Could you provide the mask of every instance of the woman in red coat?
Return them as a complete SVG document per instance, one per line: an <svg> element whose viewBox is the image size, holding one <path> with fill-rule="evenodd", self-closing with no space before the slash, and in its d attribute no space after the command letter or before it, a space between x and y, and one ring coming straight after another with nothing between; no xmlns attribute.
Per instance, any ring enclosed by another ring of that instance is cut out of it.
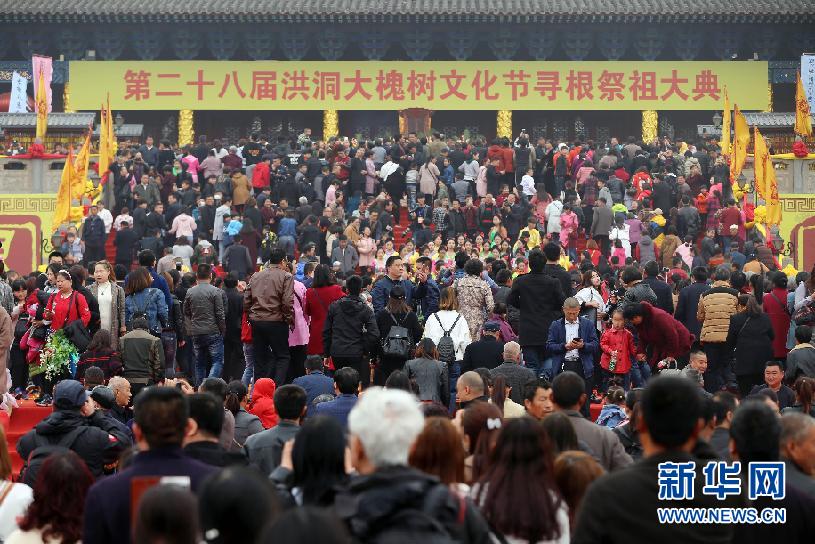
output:
<svg viewBox="0 0 815 544"><path fill-rule="evenodd" d="M61 270L57 273L56 284L58 292L50 296L43 318L51 322L50 328L55 331L61 329L69 323L78 319L87 327L92 317L85 297L81 293L73 291L71 274L66 270Z"/></svg>
<svg viewBox="0 0 815 544"><path fill-rule="evenodd" d="M324 355L324 350L322 336L324 325L330 304L344 296L342 288L335 283L330 267L324 264L320 264L315 267L313 285L306 291L305 314L310 317L309 330L309 341L307 349L307 355Z"/></svg>
<svg viewBox="0 0 815 544"><path fill-rule="evenodd" d="M774 334L773 345L773 357L777 359L785 359L787 354L786 343L791 317L787 310L787 285L788 279L785 273L781 272L775 272L772 277L773 289L764 295L762 304L764 312L769 316L772 324Z"/></svg>
<svg viewBox="0 0 815 544"><path fill-rule="evenodd" d="M627 304L624 309L624 317L636 327L641 355L645 352L645 348L650 346L652 353L649 363L652 368L660 361L669 357L677 359L688 353L691 347L694 337L685 326L668 313L645 302Z"/></svg>

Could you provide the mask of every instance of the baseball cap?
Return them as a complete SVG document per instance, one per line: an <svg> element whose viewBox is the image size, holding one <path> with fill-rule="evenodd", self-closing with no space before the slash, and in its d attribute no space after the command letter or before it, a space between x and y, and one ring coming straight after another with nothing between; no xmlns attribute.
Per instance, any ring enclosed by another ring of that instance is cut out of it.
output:
<svg viewBox="0 0 815 544"><path fill-rule="evenodd" d="M77 409L83 406L89 395L81 383L75 380L63 380L56 385L54 393L54 406L58 409Z"/></svg>
<svg viewBox="0 0 815 544"><path fill-rule="evenodd" d="M115 395L113 391L110 387L103 385L94 387L90 395L92 399L98 403L103 409L111 409L115 403Z"/></svg>
<svg viewBox="0 0 815 544"><path fill-rule="evenodd" d="M496 321L487 321L483 326L483 331L488 332L500 332L501 328L499 323Z"/></svg>

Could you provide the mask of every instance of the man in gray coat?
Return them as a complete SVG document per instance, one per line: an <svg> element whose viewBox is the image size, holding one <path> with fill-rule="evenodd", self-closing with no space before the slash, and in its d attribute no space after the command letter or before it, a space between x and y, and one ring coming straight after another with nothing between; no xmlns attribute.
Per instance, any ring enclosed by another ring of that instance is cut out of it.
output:
<svg viewBox="0 0 815 544"><path fill-rule="evenodd" d="M223 368L224 356L225 314L224 296L221 290L211 284L211 266L207 264L199 264L196 274L197 284L188 291L184 301L183 310L186 321L186 331L192 343L195 362L195 381L196 385L200 384L206 376L207 360L211 361L211 367L208 377L220 377Z"/></svg>
<svg viewBox="0 0 815 544"><path fill-rule="evenodd" d="M585 443L601 465L607 472L630 465L633 461L631 457L626 453L616 434L610 429L596 424L584 418L579 411L583 404L588 401L585 391L585 382L577 373L566 371L557 375L553 381L552 386L553 391L552 395L556 410L562 412L570 418L579 441Z"/></svg>
<svg viewBox="0 0 815 544"><path fill-rule="evenodd" d="M257 467L264 474L269 475L280 465L283 448L286 442L295 438L300 429L300 425L306 413L306 393L304 389L291 383L277 388L274 394L273 401L279 420L276 426L251 436L247 440L244 446L250 465Z"/></svg>
<svg viewBox="0 0 815 544"><path fill-rule="evenodd" d="M516 342L512 341L504 344L503 355L503 363L490 371L490 375L494 378L498 376L505 377L507 385L511 388L510 397L514 402L523 405L524 399L524 385L528 382L535 380L536 376L534 371L526 367L520 366L521 358L521 346Z"/></svg>
<svg viewBox="0 0 815 544"><path fill-rule="evenodd" d="M339 245L332 251L330 259L332 263L339 262L340 264L340 269L346 276L354 273L359 261L358 253L355 247L349 244L346 235L339 235Z"/></svg>
<svg viewBox="0 0 815 544"><path fill-rule="evenodd" d="M610 247L609 234L614 221L613 213L607 202L606 198L602 196L598 198L597 203L594 208L590 234L600 247L602 253L607 256L610 254Z"/></svg>

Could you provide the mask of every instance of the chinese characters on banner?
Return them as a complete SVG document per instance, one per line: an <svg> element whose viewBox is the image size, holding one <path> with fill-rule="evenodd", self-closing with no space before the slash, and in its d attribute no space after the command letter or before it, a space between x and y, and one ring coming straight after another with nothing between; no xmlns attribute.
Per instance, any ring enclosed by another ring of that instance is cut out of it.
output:
<svg viewBox="0 0 815 544"><path fill-rule="evenodd" d="M28 80L16 71L13 71L12 78L11 93L8 112L13 113L23 113L27 112L27 90Z"/></svg>
<svg viewBox="0 0 815 544"><path fill-rule="evenodd" d="M278 109L311 110L325 109L376 110L420 107L443 110L568 110L572 109L595 110L714 110L720 107L724 86L734 90L730 98L745 109L762 109L766 100L767 62L531 62L518 66L503 62L220 62L132 61L80 62L70 64L70 80L76 109L94 109L109 91L114 110L237 110Z"/></svg>
<svg viewBox="0 0 815 544"><path fill-rule="evenodd" d="M695 498L696 461L686 462L664 462L659 464L658 471L659 500L673 501L692 500ZM785 466L783 462L749 462L747 469L747 496L749 500L755 500L759 497L769 497L777 501L785 497ZM740 496L742 492L741 462L711 461L702 467L702 475L704 479L702 494L712 496L722 500L729 496Z"/></svg>
<svg viewBox="0 0 815 544"><path fill-rule="evenodd" d="M815 112L815 54L809 54L801 56L801 77L807 99L811 110Z"/></svg>

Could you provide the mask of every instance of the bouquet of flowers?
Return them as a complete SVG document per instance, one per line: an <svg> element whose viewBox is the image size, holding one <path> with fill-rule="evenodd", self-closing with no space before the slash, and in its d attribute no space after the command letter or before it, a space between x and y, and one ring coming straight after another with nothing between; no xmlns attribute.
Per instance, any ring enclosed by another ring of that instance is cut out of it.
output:
<svg viewBox="0 0 815 544"><path fill-rule="evenodd" d="M40 354L40 364L29 369L30 377L45 372L45 377L50 380L68 374L72 377L75 375L79 355L75 347L67 338L62 330L57 330L49 335L43 348Z"/></svg>

